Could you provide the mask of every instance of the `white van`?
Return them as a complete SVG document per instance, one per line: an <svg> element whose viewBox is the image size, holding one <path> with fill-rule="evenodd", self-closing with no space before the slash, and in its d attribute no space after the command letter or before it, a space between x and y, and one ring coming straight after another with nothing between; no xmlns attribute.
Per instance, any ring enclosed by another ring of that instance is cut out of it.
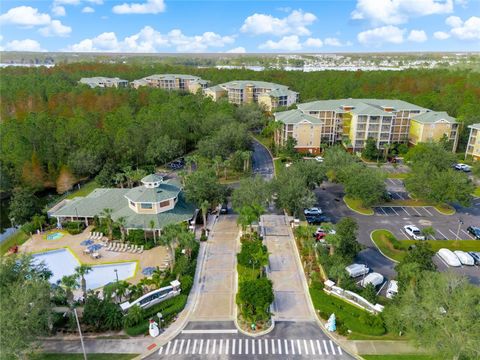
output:
<svg viewBox="0 0 480 360"><path fill-rule="evenodd" d="M350 265L345 268L346 272L348 273L350 277L354 278L363 275L368 274L369 270L370 270L366 265L362 264L357 264L355 263Z"/></svg>
<svg viewBox="0 0 480 360"><path fill-rule="evenodd" d="M390 299L392 299L398 292L398 282L395 280L391 280L388 285L386 292L386 297Z"/></svg>
<svg viewBox="0 0 480 360"><path fill-rule="evenodd" d="M380 285L384 282L384 276L378 273L374 272L369 274L366 277L360 281L360 285L365 288L368 284L372 284L376 287Z"/></svg>
<svg viewBox="0 0 480 360"><path fill-rule="evenodd" d="M475 263L475 261L473 257L469 254L463 251L457 250L453 252L458 258L463 265L473 266Z"/></svg>
<svg viewBox="0 0 480 360"><path fill-rule="evenodd" d="M438 251L437 255L448 265L454 267L460 267L461 263L458 257L451 250L444 248L443 248Z"/></svg>

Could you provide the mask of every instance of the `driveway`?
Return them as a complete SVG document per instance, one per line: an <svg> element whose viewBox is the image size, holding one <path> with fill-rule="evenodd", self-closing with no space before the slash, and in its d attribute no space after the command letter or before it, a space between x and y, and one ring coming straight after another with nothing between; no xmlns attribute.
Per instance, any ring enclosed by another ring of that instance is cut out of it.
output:
<svg viewBox="0 0 480 360"><path fill-rule="evenodd" d="M253 139L252 144L253 153L252 156L252 161L253 173L257 175L257 174L263 177L266 181L273 179L274 175L274 169L273 160L268 150L260 143L255 139Z"/></svg>
<svg viewBox="0 0 480 360"><path fill-rule="evenodd" d="M220 215L211 232L207 244L205 261L202 269L200 280L200 294L196 305L193 311L190 321L230 321L234 320L236 263L238 228L236 221L237 215Z"/></svg>

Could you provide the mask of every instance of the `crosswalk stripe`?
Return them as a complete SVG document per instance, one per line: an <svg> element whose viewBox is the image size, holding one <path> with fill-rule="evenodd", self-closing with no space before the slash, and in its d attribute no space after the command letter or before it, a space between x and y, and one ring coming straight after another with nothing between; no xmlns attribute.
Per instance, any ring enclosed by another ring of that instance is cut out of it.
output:
<svg viewBox="0 0 480 360"><path fill-rule="evenodd" d="M225 351L226 349L225 353L228 354L229 354L229 339L226 339L226 342Z"/></svg>
<svg viewBox="0 0 480 360"><path fill-rule="evenodd" d="M309 355L308 346L307 347L307 342L304 338L303 344L304 343L305 350L305 354L308 355Z"/></svg>
<svg viewBox="0 0 480 360"><path fill-rule="evenodd" d="M312 355L315 355L315 351L314 344L313 340L310 340L310 344L312 353Z"/></svg>
<svg viewBox="0 0 480 360"><path fill-rule="evenodd" d="M191 340L189 339L188 338L186 345L185 355L186 354L188 354L190 344Z"/></svg>
<svg viewBox="0 0 480 360"><path fill-rule="evenodd" d="M203 353L202 352L203 344L203 339L200 340L198 355L199 354Z"/></svg>
<svg viewBox="0 0 480 360"><path fill-rule="evenodd" d="M287 355L289 354L288 349L288 343L286 339L284 339L285 353Z"/></svg>
<svg viewBox="0 0 480 360"><path fill-rule="evenodd" d="M241 355L242 353L242 339L239 339L239 345L238 354Z"/></svg>
<svg viewBox="0 0 480 360"><path fill-rule="evenodd" d="M220 339L219 350L219 354L222 354L223 346L223 339Z"/></svg>
<svg viewBox="0 0 480 360"><path fill-rule="evenodd" d="M195 354L196 347L197 341L197 339L194 339L192 350L192 354Z"/></svg>
<svg viewBox="0 0 480 360"><path fill-rule="evenodd" d="M272 354L275 354L275 344L274 339L271 339Z"/></svg>
<svg viewBox="0 0 480 360"><path fill-rule="evenodd" d="M268 340L266 339L264 339L265 349L265 354L268 354Z"/></svg>
<svg viewBox="0 0 480 360"><path fill-rule="evenodd" d="M205 354L208 354L209 352L209 347L210 341L211 340L207 339L205 349ZM199 355L201 352L200 350Z"/></svg>
<svg viewBox="0 0 480 360"><path fill-rule="evenodd" d="M282 350L281 341L280 339L277 339L278 348L280 356L282 354Z"/></svg>
<svg viewBox="0 0 480 360"><path fill-rule="evenodd" d="M252 342L252 353L254 356L255 352L255 341L253 338L251 344Z"/></svg>
<svg viewBox="0 0 480 360"><path fill-rule="evenodd" d="M329 355L329 353L326 340L323 340L323 343L326 355Z"/></svg>
<svg viewBox="0 0 480 360"><path fill-rule="evenodd" d="M215 354L216 348L216 339L213 339L213 347L212 354Z"/></svg>
<svg viewBox="0 0 480 360"><path fill-rule="evenodd" d="M294 341L292 339L291 342L292 355L295 355Z"/></svg>
<svg viewBox="0 0 480 360"><path fill-rule="evenodd" d="M339 355L342 355L342 350L340 346L337 346L338 351Z"/></svg>
<svg viewBox="0 0 480 360"><path fill-rule="evenodd" d="M298 354L301 355L302 354L300 344L300 340L297 340L297 344Z"/></svg>
<svg viewBox="0 0 480 360"><path fill-rule="evenodd" d="M167 347L165 353L165 355L168 355L171 344L171 342L168 342Z"/></svg>
<svg viewBox="0 0 480 360"><path fill-rule="evenodd" d="M180 343L180 346L178 354L182 354L182 352L185 340L183 338Z"/></svg>
<svg viewBox="0 0 480 360"><path fill-rule="evenodd" d="M259 351L258 352L260 356L262 353L262 346L260 338L258 341L258 349Z"/></svg>
<svg viewBox="0 0 480 360"><path fill-rule="evenodd" d="M174 345L172 351L171 355L172 354L175 354L176 349L178 341L178 339L174 341Z"/></svg>
<svg viewBox="0 0 480 360"><path fill-rule="evenodd" d="M320 355L324 354L322 352L321 345L319 340L316 340L317 347L319 354Z"/></svg>
<svg viewBox="0 0 480 360"><path fill-rule="evenodd" d="M249 350L248 346L249 342L248 339L245 339L245 354L248 355Z"/></svg>
<svg viewBox="0 0 480 360"><path fill-rule="evenodd" d="M236 343L236 339L232 339L232 355L235 355L236 346L235 348Z"/></svg>
<svg viewBox="0 0 480 360"><path fill-rule="evenodd" d="M330 341L330 345L332 352L333 356L334 355L336 354L333 342L330 340L329 343Z"/></svg>

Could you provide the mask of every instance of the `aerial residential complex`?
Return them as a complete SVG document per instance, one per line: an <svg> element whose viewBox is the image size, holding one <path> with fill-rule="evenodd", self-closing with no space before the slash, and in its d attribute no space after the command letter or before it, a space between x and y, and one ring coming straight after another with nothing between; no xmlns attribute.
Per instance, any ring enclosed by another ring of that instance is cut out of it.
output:
<svg viewBox="0 0 480 360"><path fill-rule="evenodd" d="M132 81L131 86L137 89L142 86L147 86L169 90L183 90L195 93L199 90L207 88L208 81L204 80L199 77L190 75L176 74L156 74L140 79Z"/></svg>
<svg viewBox="0 0 480 360"><path fill-rule="evenodd" d="M453 151L455 151L458 140L458 125L455 119L444 112L434 112L428 109L400 100L362 99L342 99L338 100L321 100L297 105L299 109L275 113L275 120L284 124L275 134L275 141L277 145L284 146L289 136L295 138L297 142L296 147L298 151L314 153L320 153L321 144L332 144L342 141L346 147L356 151L363 149L368 138L373 138L376 142L378 148L383 148L392 143L408 142L414 144L424 141L439 141L445 134L453 143Z"/></svg>
<svg viewBox="0 0 480 360"><path fill-rule="evenodd" d="M239 105L251 103L253 102L261 104L269 111L276 108L284 106L289 106L298 102L299 94L291 90L286 86L268 82L260 81L255 81L240 80L236 81L232 81L207 88L204 91L205 95L209 96L216 101L218 99L226 96L229 102L235 104Z"/></svg>
<svg viewBox="0 0 480 360"><path fill-rule="evenodd" d="M78 197L71 200L64 200L48 211L48 215L57 219L59 226L63 221L74 220L84 221L88 226L92 223L96 215L101 217L104 209L112 209L112 218L115 222L120 218L125 218L125 229L137 229L161 231L164 226L173 223L178 223L192 219L196 208L184 200L181 187L174 180L165 180L157 175L148 175L141 180L142 185L132 188L121 189L115 188L98 188L85 197Z"/></svg>
<svg viewBox="0 0 480 360"><path fill-rule="evenodd" d="M480 160L480 123L478 123L468 126L469 130L470 128L470 132L469 139L467 145L466 153L465 157L471 156L475 161L476 161Z"/></svg>
<svg viewBox="0 0 480 360"><path fill-rule="evenodd" d="M103 88L110 87L127 87L129 82L126 80L121 79L117 77L113 78L103 77L93 77L89 78L81 78L79 82L79 83L87 85L93 88L99 87Z"/></svg>

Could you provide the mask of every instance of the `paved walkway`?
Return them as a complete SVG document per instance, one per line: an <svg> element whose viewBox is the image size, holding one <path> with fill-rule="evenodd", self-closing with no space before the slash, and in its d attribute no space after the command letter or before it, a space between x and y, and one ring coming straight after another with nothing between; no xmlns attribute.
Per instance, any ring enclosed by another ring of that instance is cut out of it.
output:
<svg viewBox="0 0 480 360"><path fill-rule="evenodd" d="M201 271L199 283L199 294L198 301L192 312L191 321L231 321L235 318L236 268L237 240L239 232L238 227L236 223L237 215L221 215L213 227L206 245L206 249L205 260Z"/></svg>
<svg viewBox="0 0 480 360"><path fill-rule="evenodd" d="M285 216L281 215L262 215L262 224L264 228L266 245L270 254L270 271L269 275L273 282L274 294L275 298L274 303L274 315L275 321L312 321L315 319L309 308L301 277L302 270L295 257L295 245Z"/></svg>

